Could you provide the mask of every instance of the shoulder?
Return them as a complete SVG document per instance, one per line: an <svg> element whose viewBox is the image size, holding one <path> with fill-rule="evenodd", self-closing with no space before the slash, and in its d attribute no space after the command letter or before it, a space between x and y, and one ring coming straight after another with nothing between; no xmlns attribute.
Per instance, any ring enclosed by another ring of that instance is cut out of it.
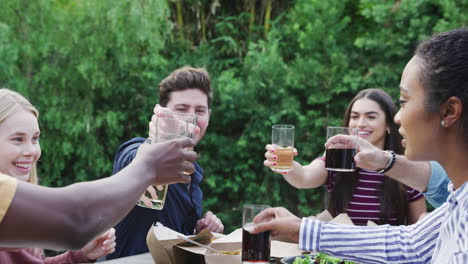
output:
<svg viewBox="0 0 468 264"><path fill-rule="evenodd" d="M408 195L409 202L412 202L424 197L423 193L409 186L402 184L406 189L407 197Z"/></svg>
<svg viewBox="0 0 468 264"><path fill-rule="evenodd" d="M114 161L113 170L113 174L116 173L122 169L126 166L135 158L137 151L139 147L144 141L145 139L140 137L136 137L122 144L118 149L115 156Z"/></svg>
<svg viewBox="0 0 468 264"><path fill-rule="evenodd" d="M8 176L4 174L0 173L0 190L6 189L4 190L10 189L14 189L16 188L17 180L14 178L10 176Z"/></svg>
<svg viewBox="0 0 468 264"><path fill-rule="evenodd" d="M3 218L11 203L15 194L17 186L17 180L14 178L0 173L0 191L2 198L1 200L0 198L0 223L2 222Z"/></svg>
<svg viewBox="0 0 468 264"><path fill-rule="evenodd" d="M132 160L136 153L136 152L141 144L143 144L143 143L145 139L140 137L136 137L122 144L118 149L116 153L116 160L121 157L124 156L129 155L133 155Z"/></svg>
<svg viewBox="0 0 468 264"><path fill-rule="evenodd" d="M117 155L118 154L121 152L133 150L139 149L137 148L146 140L143 138L139 137L135 137L125 142L121 145L119 147L117 151Z"/></svg>

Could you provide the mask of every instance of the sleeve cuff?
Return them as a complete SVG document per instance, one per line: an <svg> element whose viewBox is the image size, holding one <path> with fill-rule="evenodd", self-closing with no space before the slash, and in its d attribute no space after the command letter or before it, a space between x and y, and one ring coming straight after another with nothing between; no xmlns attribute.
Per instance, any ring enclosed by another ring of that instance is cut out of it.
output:
<svg viewBox="0 0 468 264"><path fill-rule="evenodd" d="M301 225L299 235L299 247L301 250L313 252L318 252L320 247L320 233L323 223L323 222L316 220L308 218L302 218Z"/></svg>

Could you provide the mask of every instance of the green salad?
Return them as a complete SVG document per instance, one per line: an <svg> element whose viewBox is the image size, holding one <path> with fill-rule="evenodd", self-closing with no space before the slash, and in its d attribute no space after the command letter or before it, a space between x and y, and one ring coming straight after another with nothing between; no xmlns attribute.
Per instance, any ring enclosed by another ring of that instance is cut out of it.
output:
<svg viewBox="0 0 468 264"><path fill-rule="evenodd" d="M320 253L316 255L314 259L311 258L310 255L305 255L305 258L298 257L294 260L293 264L354 264L354 262L350 261L342 260L338 258L321 253Z"/></svg>

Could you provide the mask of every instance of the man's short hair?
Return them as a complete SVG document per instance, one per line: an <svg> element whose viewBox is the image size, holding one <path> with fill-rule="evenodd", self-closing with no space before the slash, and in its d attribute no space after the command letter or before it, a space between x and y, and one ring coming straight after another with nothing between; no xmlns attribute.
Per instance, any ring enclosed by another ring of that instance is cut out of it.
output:
<svg viewBox="0 0 468 264"><path fill-rule="evenodd" d="M170 98L170 94L176 91L180 91L188 89L198 89L207 95L208 101L208 107L210 108L212 97L210 82L210 77L207 71L203 68L196 68L185 66L174 71L167 77L161 81L159 85L160 89L159 98L159 104L164 107L166 107Z"/></svg>

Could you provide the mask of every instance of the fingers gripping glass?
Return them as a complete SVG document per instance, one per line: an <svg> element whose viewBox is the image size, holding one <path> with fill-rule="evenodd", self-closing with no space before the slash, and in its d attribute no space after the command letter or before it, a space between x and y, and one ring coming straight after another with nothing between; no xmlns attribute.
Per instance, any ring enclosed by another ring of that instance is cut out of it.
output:
<svg viewBox="0 0 468 264"><path fill-rule="evenodd" d="M163 142L174 139L183 138L194 138L194 133L197 121L197 117L194 115L178 113L163 113L163 115L157 117L154 125L155 127L155 139L148 138L145 143L152 143ZM163 210L169 185L160 185L158 186L150 186L145 192L138 203L139 206L145 207L158 210ZM189 175L189 172L183 172L184 174Z"/></svg>
<svg viewBox="0 0 468 264"><path fill-rule="evenodd" d="M195 115L183 113L173 113L174 117L175 117L179 120L182 120L183 122L182 124L186 126L184 129L185 129L185 137L189 138L193 140L195 139L195 131L197 124L197 116ZM183 171L184 175L190 175L191 173Z"/></svg>
<svg viewBox="0 0 468 264"><path fill-rule="evenodd" d="M354 157L356 153L358 137L358 128L336 127L327 127L327 142L332 141L333 143L328 145L326 152L326 170L345 172L353 172L356 168L354 160Z"/></svg>
<svg viewBox="0 0 468 264"><path fill-rule="evenodd" d="M294 145L294 126L290 125L279 124L272 126L272 144L275 149L274 153L277 157L276 163L277 165L272 167L272 170L278 172L287 172L291 171L293 167Z"/></svg>
<svg viewBox="0 0 468 264"><path fill-rule="evenodd" d="M242 264L255 263L270 263L271 239L271 231L267 231L256 234L251 234L253 227L253 218L261 212L269 208L269 205L244 205L243 210L243 226L242 249Z"/></svg>

